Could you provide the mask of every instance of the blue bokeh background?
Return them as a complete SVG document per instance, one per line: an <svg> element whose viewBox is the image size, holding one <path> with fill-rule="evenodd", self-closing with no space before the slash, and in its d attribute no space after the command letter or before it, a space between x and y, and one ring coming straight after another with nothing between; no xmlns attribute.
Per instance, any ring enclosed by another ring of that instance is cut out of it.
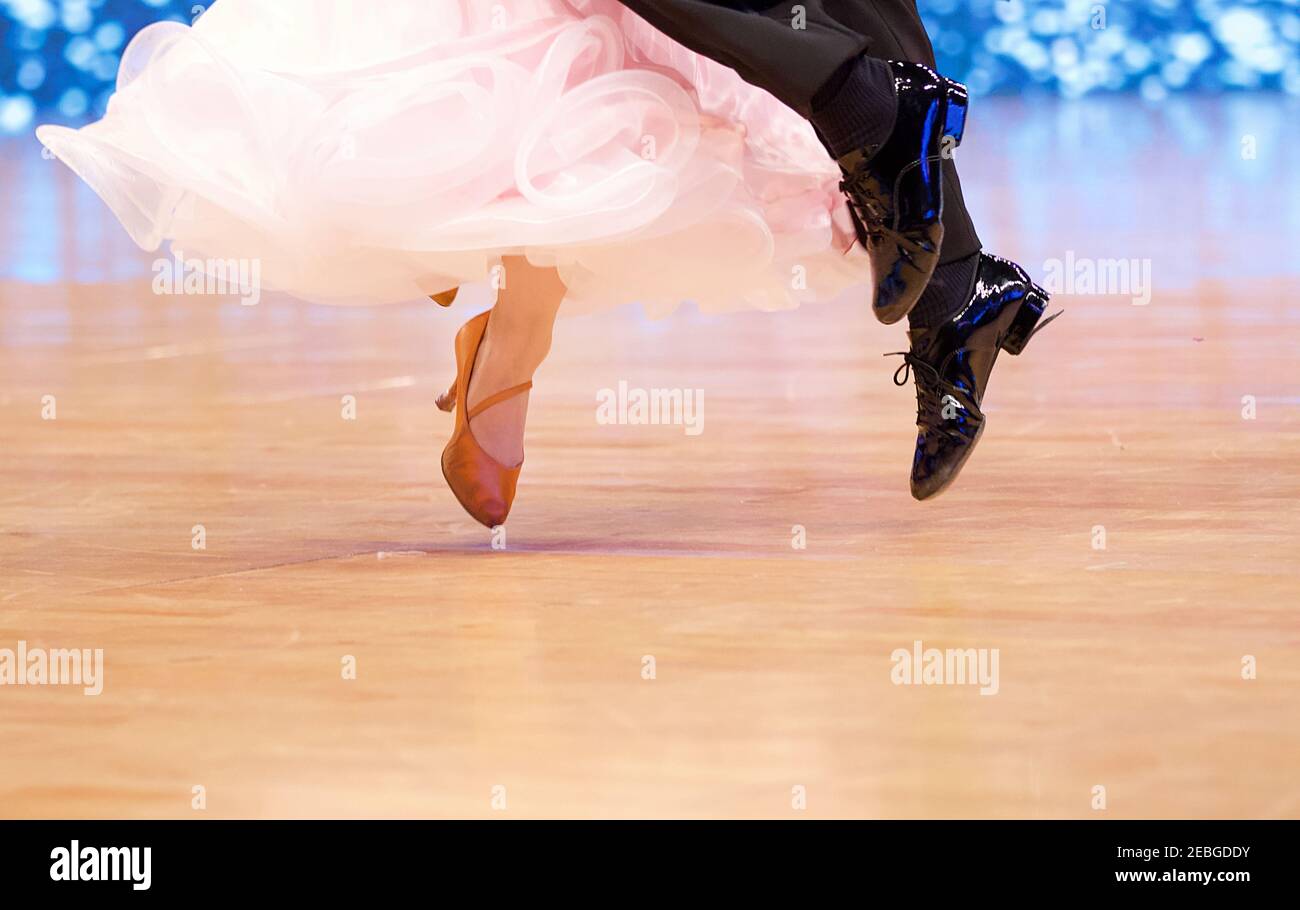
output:
<svg viewBox="0 0 1300 910"><path fill-rule="evenodd" d="M1300 95L1300 0L964 0L918 0L944 73L967 83L976 95L1035 92L1077 97L1093 93L1136 93L1153 102L1178 92L1267 91ZM188 23L204 6L173 0L0 0L0 135L29 131L38 119L75 123L100 115L112 90L120 55L132 35L148 23L167 18Z"/></svg>

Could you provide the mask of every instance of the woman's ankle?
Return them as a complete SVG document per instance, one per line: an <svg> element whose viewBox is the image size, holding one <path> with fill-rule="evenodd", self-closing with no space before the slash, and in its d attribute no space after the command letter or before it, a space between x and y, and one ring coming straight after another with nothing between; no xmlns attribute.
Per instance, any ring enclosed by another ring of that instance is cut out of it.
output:
<svg viewBox="0 0 1300 910"><path fill-rule="evenodd" d="M521 382L530 379L549 354L552 342L552 333L549 325L539 326L535 323L524 325L513 325L505 319L494 331L495 316L489 323L483 342L483 362L492 364L489 368L492 373L518 375Z"/></svg>

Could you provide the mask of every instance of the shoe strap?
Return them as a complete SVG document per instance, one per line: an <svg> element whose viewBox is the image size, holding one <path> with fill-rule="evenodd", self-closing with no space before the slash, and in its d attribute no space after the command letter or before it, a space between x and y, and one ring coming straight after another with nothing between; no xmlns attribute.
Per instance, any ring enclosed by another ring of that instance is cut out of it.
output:
<svg viewBox="0 0 1300 910"><path fill-rule="evenodd" d="M466 420L470 420L489 408L501 402L530 389L534 383L530 380L498 392L484 399L467 412Z"/></svg>

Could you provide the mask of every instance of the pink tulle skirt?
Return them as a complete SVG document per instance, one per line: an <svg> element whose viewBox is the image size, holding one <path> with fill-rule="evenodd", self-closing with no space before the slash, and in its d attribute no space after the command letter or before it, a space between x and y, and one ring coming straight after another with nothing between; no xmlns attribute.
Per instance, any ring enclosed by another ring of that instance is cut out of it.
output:
<svg viewBox="0 0 1300 910"><path fill-rule="evenodd" d="M690 299L706 309L783 308L832 296L867 279L865 261L853 246L835 166L802 118L731 71L678 45L613 0L393 0L370 3L318 0L219 0L191 26L163 22L142 29L124 52L115 93L103 119L78 130L42 125L36 135L106 201L139 247L154 251L166 240L185 257L257 260L264 287L323 302L393 302L488 279L504 254L526 254L534 263L557 266L569 287L568 304L587 309L639 301L658 314Z"/></svg>

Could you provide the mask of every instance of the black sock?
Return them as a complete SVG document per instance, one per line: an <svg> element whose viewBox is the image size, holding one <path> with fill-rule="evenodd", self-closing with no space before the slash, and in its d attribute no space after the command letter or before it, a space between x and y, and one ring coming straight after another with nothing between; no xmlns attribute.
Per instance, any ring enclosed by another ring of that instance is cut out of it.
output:
<svg viewBox="0 0 1300 910"><path fill-rule="evenodd" d="M893 70L884 60L859 56L840 67L814 97L811 122L830 153L836 159L866 146L882 144L893 129L897 108Z"/></svg>
<svg viewBox="0 0 1300 910"><path fill-rule="evenodd" d="M937 266L929 283L908 315L909 325L913 330L934 327L954 317L970 300L979 260L979 252L961 259Z"/></svg>

